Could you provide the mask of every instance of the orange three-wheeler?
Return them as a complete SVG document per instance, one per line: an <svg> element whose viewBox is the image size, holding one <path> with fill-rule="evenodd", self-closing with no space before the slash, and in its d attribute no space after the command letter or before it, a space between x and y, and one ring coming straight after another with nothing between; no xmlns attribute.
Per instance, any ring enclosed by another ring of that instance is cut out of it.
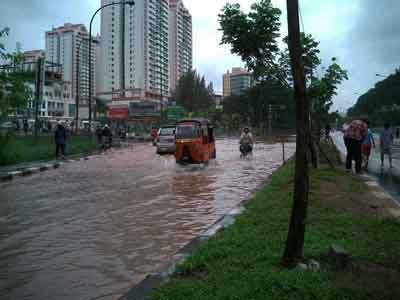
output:
<svg viewBox="0 0 400 300"><path fill-rule="evenodd" d="M211 159L215 159L216 157L214 130L209 121L210 120L197 118L199 119L185 119L178 121L176 129L176 144L175 157L177 163L186 163L195 164L206 163Z"/></svg>

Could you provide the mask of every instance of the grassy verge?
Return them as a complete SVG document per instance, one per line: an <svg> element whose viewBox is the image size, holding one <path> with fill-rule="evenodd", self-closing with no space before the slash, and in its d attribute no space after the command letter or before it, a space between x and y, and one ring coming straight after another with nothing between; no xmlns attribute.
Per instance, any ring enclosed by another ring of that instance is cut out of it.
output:
<svg viewBox="0 0 400 300"><path fill-rule="evenodd" d="M0 144L1 142L0 153L0 166L4 166L26 162L51 159L55 158L55 146L53 136L40 136L36 139L32 136L11 136L9 137L1 137ZM90 152L96 149L96 143L94 138L86 136L71 136L67 141L67 155L73 154Z"/></svg>
<svg viewBox="0 0 400 300"><path fill-rule="evenodd" d="M366 195L365 185L359 179L340 170L323 169L312 172L311 187L311 196L305 244L305 257L322 261L330 244L335 243L342 245L349 251L357 264L364 267L357 270L335 271L326 264L319 272L304 271L297 269L288 270L280 267L279 262L282 254L287 232L289 216L292 202L293 171L294 163L289 163L274 175L272 182L254 197L247 206L246 212L238 218L234 225L220 232L203 246L178 269L171 281L153 294L151 298L155 300L204 299L267 299L271 300L300 299L400 299L400 222L393 219L380 218L358 204L355 200Z"/></svg>

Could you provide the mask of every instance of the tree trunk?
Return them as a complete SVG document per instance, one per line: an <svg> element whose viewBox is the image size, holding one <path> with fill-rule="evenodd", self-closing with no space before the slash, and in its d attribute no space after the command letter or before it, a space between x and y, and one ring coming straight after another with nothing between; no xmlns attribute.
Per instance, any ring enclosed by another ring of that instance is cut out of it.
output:
<svg viewBox="0 0 400 300"><path fill-rule="evenodd" d="M319 167L319 160L317 146L311 135L310 134L309 141L309 149L310 153L311 163L314 169L318 169Z"/></svg>
<svg viewBox="0 0 400 300"><path fill-rule="evenodd" d="M296 123L297 127L295 179L293 204L288 235L282 262L285 266L292 265L303 258L303 252L305 229L305 224L307 212L309 189L309 180L307 151L310 133L309 126L309 105L306 93L306 86L304 69L301 57L302 53L300 42L299 16L298 11L299 9L298 0L287 0L288 21L289 41L289 48L291 60L294 83L296 106Z"/></svg>
<svg viewBox="0 0 400 300"><path fill-rule="evenodd" d="M309 149L310 153L311 163L314 169L318 169L319 165L319 160L318 145L318 141L315 140L313 134L313 129L315 122L313 121L312 114L310 114L309 131L310 134L308 138L309 144Z"/></svg>

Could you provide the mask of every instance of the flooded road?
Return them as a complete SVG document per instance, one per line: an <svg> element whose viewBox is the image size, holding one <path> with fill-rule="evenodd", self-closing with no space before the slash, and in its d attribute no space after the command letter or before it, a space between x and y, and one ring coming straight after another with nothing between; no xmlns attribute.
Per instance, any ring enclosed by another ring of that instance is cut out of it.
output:
<svg viewBox="0 0 400 300"><path fill-rule="evenodd" d="M0 184L0 299L116 299L124 293L147 274L155 271L191 239L195 237L241 201L245 199L275 170L281 165L281 145L256 144L252 160L239 160L238 140L219 140L217 144L217 160L206 166L178 166L172 156L156 156L154 147L143 144L93 157L88 161L68 163L58 169ZM286 157L294 153L294 145L288 145Z"/></svg>

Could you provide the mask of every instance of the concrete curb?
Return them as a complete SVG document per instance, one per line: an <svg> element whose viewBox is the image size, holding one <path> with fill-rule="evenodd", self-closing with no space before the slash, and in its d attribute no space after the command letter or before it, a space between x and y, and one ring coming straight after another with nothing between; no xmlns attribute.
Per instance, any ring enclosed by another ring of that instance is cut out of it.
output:
<svg viewBox="0 0 400 300"><path fill-rule="evenodd" d="M87 156L83 156L85 157L78 157L61 161L49 162L45 162L41 163L36 166L32 166L23 168L19 168L13 171L3 172L5 173L0 173L0 182L4 182L13 180L17 177L23 177L47 171L52 169L56 169L60 168L63 164L71 163L81 161L85 161L91 159Z"/></svg>
<svg viewBox="0 0 400 300"><path fill-rule="evenodd" d="M390 193L386 192L384 188L379 184L373 176L365 174L364 174L360 176L362 180L367 186L369 190L369 192L373 193L375 196L383 202L387 202L392 204L391 206L381 205L376 208L378 209L382 209L388 213L390 215L395 218L400 218L400 204L392 197Z"/></svg>
<svg viewBox="0 0 400 300"><path fill-rule="evenodd" d="M118 300L145 300L153 291L169 281L172 274L176 271L176 267L181 264L191 255L204 244L204 242L216 234L220 230L228 227L234 224L237 216L245 211L245 206L239 205L218 220L197 237L193 239L176 253L169 262L165 265L157 272L149 275L135 286Z"/></svg>
<svg viewBox="0 0 400 300"><path fill-rule="evenodd" d="M156 289L160 288L161 286L169 281L171 276L176 270L177 265L181 264L191 255L197 250L209 239L218 233L222 229L227 228L235 223L236 218L246 210L245 205L248 202L252 199L254 195L271 182L273 175L284 167L293 157L292 156L261 183L247 199L243 200L236 206L227 213L223 215L203 232L193 239L176 253L169 262L165 265L156 273L150 274L127 292L126 294L119 298L119 300L144 300Z"/></svg>

